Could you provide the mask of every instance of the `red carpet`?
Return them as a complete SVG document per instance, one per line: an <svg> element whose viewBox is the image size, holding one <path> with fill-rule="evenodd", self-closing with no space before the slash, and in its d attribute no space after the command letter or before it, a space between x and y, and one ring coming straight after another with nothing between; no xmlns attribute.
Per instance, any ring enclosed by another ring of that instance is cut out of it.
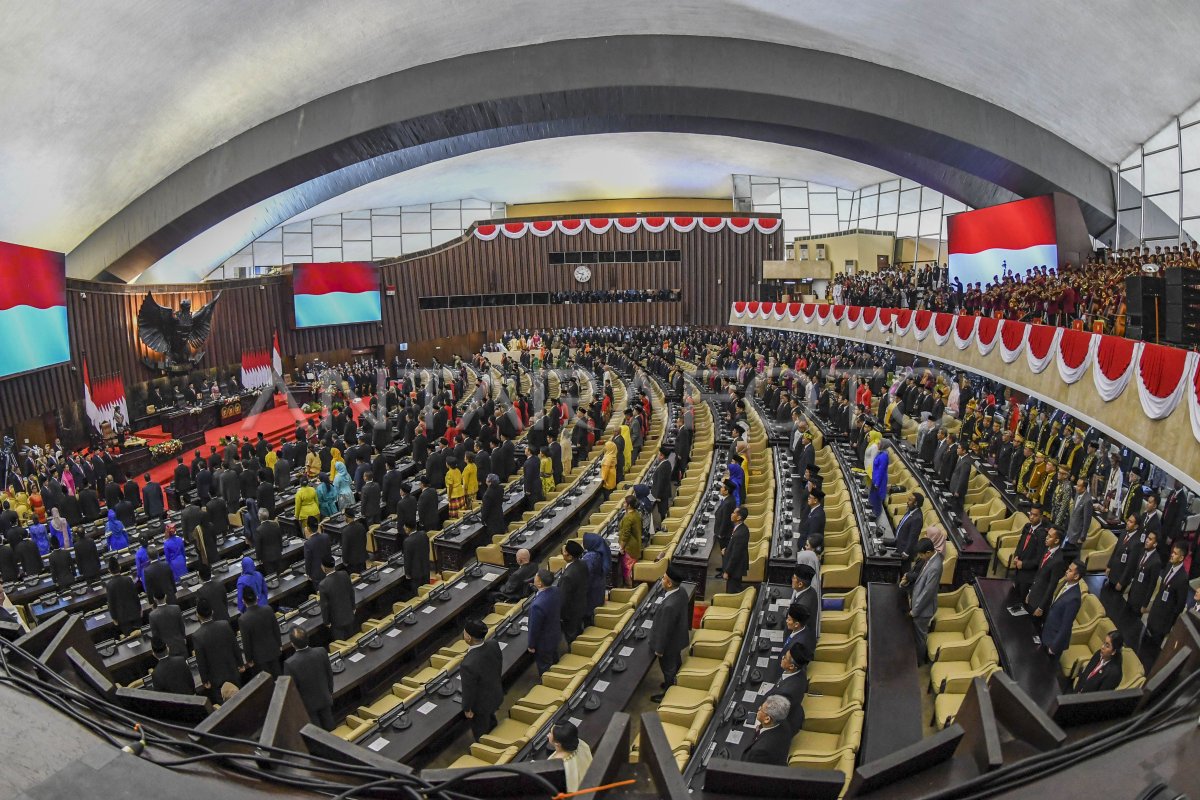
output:
<svg viewBox="0 0 1200 800"><path fill-rule="evenodd" d="M277 395L275 407L248 418L207 431L204 444L198 447L206 457L211 445L218 445L222 436L237 435L239 439L245 436L255 440L260 431L274 448L284 435L292 435L297 420L317 415L306 415L298 408L289 408L281 395ZM152 468L150 472L153 479L163 484L170 482L177 462L173 458ZM159 425L144 431L139 431L137 435L145 437L149 444L157 444L169 438ZM194 449L182 453L186 464L191 465ZM359 416L364 405L354 404L355 418Z"/></svg>

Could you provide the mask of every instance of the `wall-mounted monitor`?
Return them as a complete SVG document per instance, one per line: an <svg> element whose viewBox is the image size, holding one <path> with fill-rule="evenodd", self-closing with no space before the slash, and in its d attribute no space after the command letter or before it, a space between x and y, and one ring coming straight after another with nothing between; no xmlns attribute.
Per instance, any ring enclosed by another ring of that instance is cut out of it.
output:
<svg viewBox="0 0 1200 800"><path fill-rule="evenodd" d="M948 218L949 255L948 266L950 280L959 279L964 287L977 282L984 286L1002 279L1010 271L1020 280L1025 278L1032 269L1044 266L1053 269L1059 267L1058 242L1054 196L1046 195L953 215Z"/></svg>
<svg viewBox="0 0 1200 800"><path fill-rule="evenodd" d="M379 267L373 262L298 263L293 268L292 277L296 328L304 328L381 321L381 301Z"/></svg>
<svg viewBox="0 0 1200 800"><path fill-rule="evenodd" d="M68 361L70 357L65 280L65 258L63 254L35 248L0 242L0 304L0 341L5 345L0 351L0 377L18 374Z"/></svg>

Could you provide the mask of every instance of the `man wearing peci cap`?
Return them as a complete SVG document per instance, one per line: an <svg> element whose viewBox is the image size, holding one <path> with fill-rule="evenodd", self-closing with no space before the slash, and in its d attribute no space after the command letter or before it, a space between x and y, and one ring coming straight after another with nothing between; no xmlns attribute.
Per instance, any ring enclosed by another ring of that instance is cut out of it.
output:
<svg viewBox="0 0 1200 800"><path fill-rule="evenodd" d="M801 523L798 547L802 550L809 537L816 535L824 536L826 519L824 507L824 500L825 494L821 488L815 486L809 493L807 500L808 506L808 513Z"/></svg>
<svg viewBox="0 0 1200 800"><path fill-rule="evenodd" d="M477 741L497 724L496 713L503 701L504 695L501 676L502 670L502 654L497 641L487 639L487 625L479 619L472 619L465 622L463 638L468 648L460 667L463 715L469 720L473 738Z"/></svg>
<svg viewBox="0 0 1200 800"><path fill-rule="evenodd" d="M652 696L652 702L661 702L665 692L674 683L682 661L681 651L689 645L690 622L688 615L689 603L685 592L680 589L684 574L673 564L668 564L665 575L662 579L663 597L660 608L654 616L649 642L652 651L658 659L664 678L661 687L663 691Z"/></svg>
<svg viewBox="0 0 1200 800"><path fill-rule="evenodd" d="M319 586L319 601L323 619L330 627L331 640L346 640L354 634L355 599L353 586L348 573L344 570L336 569L335 561L332 555L325 555L322 564L322 569L325 576Z"/></svg>
<svg viewBox="0 0 1200 800"><path fill-rule="evenodd" d="M789 604L797 604L803 606L809 610L809 619L813 621L813 626L817 636L819 634L819 618L821 606L821 599L813 585L813 582L816 572L809 564L798 564L794 567L791 580L792 592Z"/></svg>
<svg viewBox="0 0 1200 800"><path fill-rule="evenodd" d="M556 662L558 653L558 644L561 637L561 601L558 588L554 586L554 576L549 570L543 568L538 571L534 578L535 595L530 607L529 617L527 650L533 655L540 676Z"/></svg>
<svg viewBox="0 0 1200 800"><path fill-rule="evenodd" d="M728 545L722 550L723 559L721 568L723 576L726 581L726 592L732 594L740 593L743 587L742 579L749 567L749 529L745 522L747 513L744 506L735 507L732 515L733 529Z"/></svg>

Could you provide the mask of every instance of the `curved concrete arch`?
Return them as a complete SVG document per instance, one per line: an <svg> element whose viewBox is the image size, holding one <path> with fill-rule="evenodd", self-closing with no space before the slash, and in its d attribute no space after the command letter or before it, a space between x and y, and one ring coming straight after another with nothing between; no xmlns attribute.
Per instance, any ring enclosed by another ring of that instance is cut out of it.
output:
<svg viewBox="0 0 1200 800"><path fill-rule="evenodd" d="M433 160L514 141L586 133L648 130L704 132L794 144L859 160L917 180L977 207L1021 196L1060 191L1079 197L1093 233L1110 226L1114 217L1113 171L1062 139L1006 110L924 78L835 54L747 40L651 35L552 42L470 55L413 68L330 94L252 129L192 161L124 208L67 256L71 276L132 280L151 264L221 219L303 184L305 189L279 205L280 221L347 188Z"/></svg>

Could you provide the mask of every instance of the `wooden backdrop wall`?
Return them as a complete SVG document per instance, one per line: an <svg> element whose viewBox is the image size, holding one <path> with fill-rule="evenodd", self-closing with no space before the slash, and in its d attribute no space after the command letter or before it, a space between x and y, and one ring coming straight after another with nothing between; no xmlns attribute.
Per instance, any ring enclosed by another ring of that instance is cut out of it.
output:
<svg viewBox="0 0 1200 800"><path fill-rule="evenodd" d="M382 263L381 283L397 289L395 296L382 298L382 322L301 330L294 327L290 276L196 284L144 286L68 280L67 294L72 360L65 364L0 381L0 429L8 430L22 422L22 436L29 436L30 420L41 419L51 433L55 411L77 419L82 395L82 357L85 351L93 377L121 372L128 393L158 376L140 361L149 352L137 337L136 313L148 289L160 304L175 307L186 297L195 310L222 292L202 368L237 368L244 350L269 347L273 330L278 328L285 357L335 353L340 360L355 349L384 347L389 354L403 341L417 354L432 352L435 340L446 340L445 354L512 328L593 326L724 325L732 301L755 295L763 261L777 258L783 251L781 234L744 233L664 230L623 234L614 227L604 234L583 233L480 240L471 233L434 251ZM421 311L417 305L419 296L567 291L579 289L680 289L682 301L669 303L554 305ZM574 265L549 265L548 253L554 251L679 249L679 263L592 264L593 279L584 286L573 280Z"/></svg>

